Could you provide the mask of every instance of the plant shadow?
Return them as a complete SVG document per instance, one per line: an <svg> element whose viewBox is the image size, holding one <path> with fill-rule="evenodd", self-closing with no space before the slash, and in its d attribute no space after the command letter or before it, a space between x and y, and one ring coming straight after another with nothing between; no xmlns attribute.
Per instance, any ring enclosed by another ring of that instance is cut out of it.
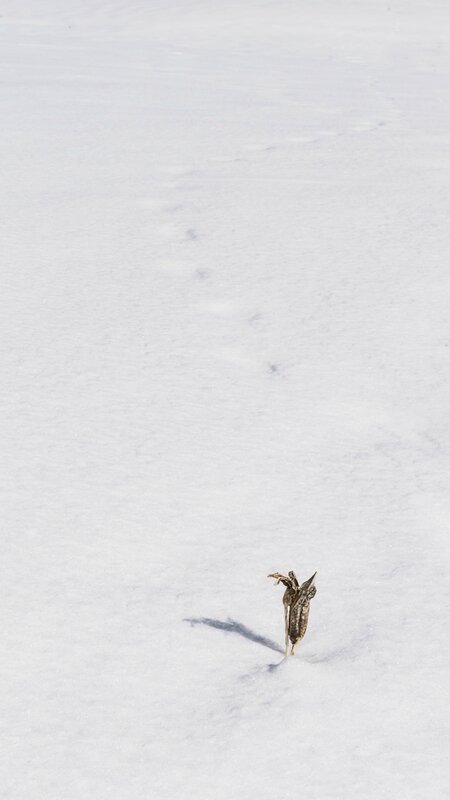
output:
<svg viewBox="0 0 450 800"><path fill-rule="evenodd" d="M230 633L234 633L254 642L284 655L284 651L278 644L271 640L254 632L241 623L235 620L229 618L225 621L203 617L198 618L185 618L184 621L189 622L192 626L197 625L204 625Z"/></svg>

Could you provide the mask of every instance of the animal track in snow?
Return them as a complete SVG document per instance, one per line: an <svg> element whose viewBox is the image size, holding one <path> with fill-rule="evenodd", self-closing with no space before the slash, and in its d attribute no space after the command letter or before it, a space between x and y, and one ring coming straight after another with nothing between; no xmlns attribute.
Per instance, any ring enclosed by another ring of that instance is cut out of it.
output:
<svg viewBox="0 0 450 800"><path fill-rule="evenodd" d="M206 281L210 278L211 272L209 271L211 270L199 268L195 270L194 275L198 281Z"/></svg>
<svg viewBox="0 0 450 800"><path fill-rule="evenodd" d="M387 124L384 120L375 121L369 120L367 121L361 121L348 128L342 130L336 127L331 128L320 128L310 133L311 134L286 136L277 143L264 144L258 143L251 143L243 145L239 153L234 156L217 156L209 159L210 162L221 163L243 162L253 155L261 155L285 148L296 146L305 146L313 144L317 144L328 139L339 138L347 135L363 133L369 133L379 129Z"/></svg>
<svg viewBox="0 0 450 800"><path fill-rule="evenodd" d="M274 375L279 375L280 373L280 365L274 362L268 362L267 365L269 374Z"/></svg>
<svg viewBox="0 0 450 800"><path fill-rule="evenodd" d="M259 312L255 312L248 320L249 324L256 327L262 321L263 317L263 315Z"/></svg>
<svg viewBox="0 0 450 800"><path fill-rule="evenodd" d="M172 222L160 225L159 232L162 237L181 244L184 242L194 242L200 237L195 227L185 228L180 222Z"/></svg>

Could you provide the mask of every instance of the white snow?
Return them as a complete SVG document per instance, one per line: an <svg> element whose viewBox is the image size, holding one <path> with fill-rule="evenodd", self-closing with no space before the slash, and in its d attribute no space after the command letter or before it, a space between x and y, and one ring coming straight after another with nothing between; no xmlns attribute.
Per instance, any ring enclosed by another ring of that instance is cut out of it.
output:
<svg viewBox="0 0 450 800"><path fill-rule="evenodd" d="M0 16L1 278L2 646L0 656L1 798L16 800L295 800L442 800L450 795L448 760L448 573L450 500L450 97L449 4L439 0L135 0L8 0ZM294 569L303 580L318 570L309 628L295 658L283 660L282 587L274 588L267 573Z"/></svg>

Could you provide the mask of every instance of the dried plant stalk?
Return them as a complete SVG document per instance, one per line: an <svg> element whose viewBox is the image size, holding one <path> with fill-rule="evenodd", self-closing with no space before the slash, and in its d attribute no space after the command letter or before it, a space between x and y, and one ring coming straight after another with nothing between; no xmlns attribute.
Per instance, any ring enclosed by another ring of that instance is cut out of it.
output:
<svg viewBox="0 0 450 800"><path fill-rule="evenodd" d="M291 643L291 655L295 655L295 648L298 643L305 635L308 623L310 600L316 595L316 589L314 583L317 572L309 579L300 585L294 572L290 571L287 576L281 574L277 572L271 574L267 577L275 578L277 586L281 581L286 588L283 599L285 630L285 638L286 656L288 655L289 649L289 640Z"/></svg>

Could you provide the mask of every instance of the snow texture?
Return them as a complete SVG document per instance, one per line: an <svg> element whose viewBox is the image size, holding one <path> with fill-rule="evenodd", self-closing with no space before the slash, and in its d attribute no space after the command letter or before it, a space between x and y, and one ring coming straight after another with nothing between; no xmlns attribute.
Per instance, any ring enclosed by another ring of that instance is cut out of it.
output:
<svg viewBox="0 0 450 800"><path fill-rule="evenodd" d="M1 188L1 483L2 501L1 796L7 800L297 800L440 800L450 796L448 761L448 572L450 501L450 98L449 3L436 0L136 0L7 0L0 16ZM294 658L283 660L282 586L274 588L266 574L293 569L303 581L317 569L317 595L312 602L309 629Z"/></svg>

